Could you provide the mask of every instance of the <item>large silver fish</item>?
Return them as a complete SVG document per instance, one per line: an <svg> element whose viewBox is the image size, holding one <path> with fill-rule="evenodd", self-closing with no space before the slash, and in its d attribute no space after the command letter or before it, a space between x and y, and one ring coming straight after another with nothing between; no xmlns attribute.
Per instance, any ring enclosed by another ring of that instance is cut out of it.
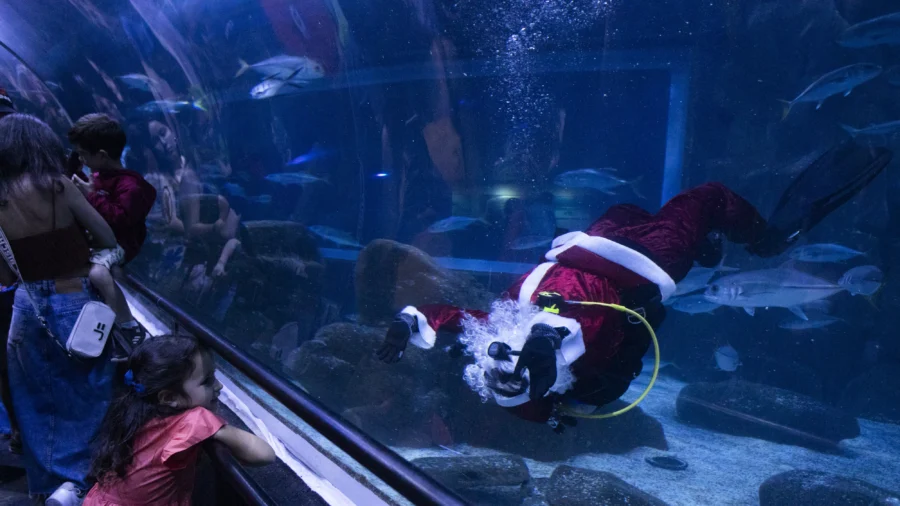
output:
<svg viewBox="0 0 900 506"><path fill-rule="evenodd" d="M822 263L833 262L842 262L860 256L864 255L864 253L838 244L823 243L821 244L811 244L793 249L790 253L790 258L804 262Z"/></svg>
<svg viewBox="0 0 900 506"><path fill-rule="evenodd" d="M854 138L861 136L872 137L887 137L892 136L900 132L900 120L893 121L870 125L862 128L856 128L843 124L840 126Z"/></svg>
<svg viewBox="0 0 900 506"><path fill-rule="evenodd" d="M240 68L235 77L240 76L250 70L254 71L268 79L278 78L284 80L306 81L320 78L324 76L324 68L320 63L310 58L284 55L279 55L250 65L245 61L239 59Z"/></svg>
<svg viewBox="0 0 900 506"><path fill-rule="evenodd" d="M833 283L791 268L784 267L745 272L723 277L710 284L704 294L708 301L723 305L742 307L748 314L753 315L756 308L779 307L788 309L803 320L809 320L800 306L826 298L845 290L854 295L873 295L880 286L880 281L876 275L882 271L873 266L863 266L848 270L838 283Z"/></svg>
<svg viewBox="0 0 900 506"><path fill-rule="evenodd" d="M694 294L675 298L671 305L674 310L692 315L705 313L710 314L721 305L707 300L703 294Z"/></svg>
<svg viewBox="0 0 900 506"><path fill-rule="evenodd" d="M838 39L838 43L844 47L859 48L874 46L883 44L890 45L900 45L900 12L897 12L872 19L853 25L846 29Z"/></svg>
<svg viewBox="0 0 900 506"><path fill-rule="evenodd" d="M693 267L685 277L676 284L676 292L672 295L679 296L691 293L706 288L709 282L717 273L724 272L737 271L737 268L729 267L724 265L725 258L723 257L719 264L715 267L710 268L697 266Z"/></svg>
<svg viewBox="0 0 900 506"><path fill-rule="evenodd" d="M350 233L327 226L316 225L309 227L309 230L320 237L339 245L357 248L362 248L362 245Z"/></svg>
<svg viewBox="0 0 900 506"><path fill-rule="evenodd" d="M631 181L625 180L613 175L614 169L605 168L601 169L586 168L586 169L573 170L559 174L554 180L555 185L567 188L588 188L597 190L610 195L615 195L614 189L626 185L631 185L636 196L643 198L636 185L642 179L642 175Z"/></svg>
<svg viewBox="0 0 900 506"><path fill-rule="evenodd" d="M878 65L866 63L859 63L839 68L824 75L811 84L794 99L790 101L782 101L785 105L783 118L786 118L795 104L803 102L815 102L817 110L821 107L825 99L837 94L849 95L854 88L878 76L882 72L882 68Z"/></svg>

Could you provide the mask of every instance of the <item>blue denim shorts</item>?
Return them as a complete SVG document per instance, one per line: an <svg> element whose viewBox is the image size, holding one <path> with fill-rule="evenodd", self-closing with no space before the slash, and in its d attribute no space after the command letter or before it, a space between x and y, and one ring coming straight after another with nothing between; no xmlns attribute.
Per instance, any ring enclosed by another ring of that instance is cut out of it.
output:
<svg viewBox="0 0 900 506"><path fill-rule="evenodd" d="M84 489L90 488L87 478L91 460L91 441L98 431L111 399L114 364L110 363L108 348L98 359L74 359L64 351L64 345L85 303L96 298L86 277L77 280L28 282L16 291L8 344L8 363L14 410L21 430L29 490L31 494L49 494L64 482L69 481ZM51 338L41 325L26 292L27 288L56 338Z"/></svg>

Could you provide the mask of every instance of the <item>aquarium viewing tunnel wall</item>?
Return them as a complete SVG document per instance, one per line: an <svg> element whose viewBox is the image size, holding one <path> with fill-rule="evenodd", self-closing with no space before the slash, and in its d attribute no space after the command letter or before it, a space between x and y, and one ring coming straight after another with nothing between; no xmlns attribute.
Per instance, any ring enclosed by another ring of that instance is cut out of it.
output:
<svg viewBox="0 0 900 506"><path fill-rule="evenodd" d="M39 117L64 139L73 122L87 113L105 113L122 124L129 139L121 164L143 175L158 190L143 248L120 281L141 321L153 334L189 331L216 351L225 407L244 424L273 444L290 483L302 483L311 504L670 505L900 504L900 339L898 333L897 162L892 160L900 125L900 9L891 2L846 0L693 2L678 0L60 0L53 2L0 2L0 82L21 112ZM791 211L803 226L781 249L762 256L747 241ZM619 302L653 321L659 354L638 320L585 302ZM299 504L261 477L261 503ZM533 355L536 321L550 322L549 353ZM571 302L547 312L536 305L539 291L558 292ZM659 299L634 297L633 286L651 286ZM533 395L550 369L547 396ZM817 216L823 197L840 203ZM395 340L412 337L401 354Z"/></svg>

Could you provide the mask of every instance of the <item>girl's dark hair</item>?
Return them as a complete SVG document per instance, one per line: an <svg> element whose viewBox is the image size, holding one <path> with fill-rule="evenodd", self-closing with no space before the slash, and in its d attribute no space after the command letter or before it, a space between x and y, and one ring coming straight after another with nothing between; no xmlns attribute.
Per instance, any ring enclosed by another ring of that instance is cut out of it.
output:
<svg viewBox="0 0 900 506"><path fill-rule="evenodd" d="M16 189L11 187L24 176L29 176L33 184L42 190L49 191L55 177L63 174L65 169L66 152L61 141L48 125L36 117L24 114L16 113L0 119L0 197L4 198Z"/></svg>
<svg viewBox="0 0 900 506"><path fill-rule="evenodd" d="M165 335L148 338L132 352L129 362L130 381L126 381L125 390L114 399L105 417L95 442L96 447L90 474L99 481L124 477L133 459L133 444L136 436L146 423L154 419L175 414L179 411L159 403L159 394L163 389L183 394L183 382L192 374L194 367L193 356L204 349L194 337L179 335Z"/></svg>

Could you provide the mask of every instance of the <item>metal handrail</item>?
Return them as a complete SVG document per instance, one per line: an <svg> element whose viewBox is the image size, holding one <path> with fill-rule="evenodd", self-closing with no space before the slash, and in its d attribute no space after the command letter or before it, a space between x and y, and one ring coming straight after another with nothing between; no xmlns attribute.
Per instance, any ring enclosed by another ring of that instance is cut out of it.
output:
<svg viewBox="0 0 900 506"><path fill-rule="evenodd" d="M216 470L224 476L232 486L234 490L248 506L271 506L276 504L256 483L248 474L226 446L218 441L210 440L203 446Z"/></svg>
<svg viewBox="0 0 900 506"><path fill-rule="evenodd" d="M413 466L396 453L345 421L311 396L284 379L271 369L246 353L146 285L132 274L127 274L127 285L139 293L150 299L177 321L180 325L253 381L317 431L399 493L417 505L454 506L468 504L462 498Z"/></svg>

